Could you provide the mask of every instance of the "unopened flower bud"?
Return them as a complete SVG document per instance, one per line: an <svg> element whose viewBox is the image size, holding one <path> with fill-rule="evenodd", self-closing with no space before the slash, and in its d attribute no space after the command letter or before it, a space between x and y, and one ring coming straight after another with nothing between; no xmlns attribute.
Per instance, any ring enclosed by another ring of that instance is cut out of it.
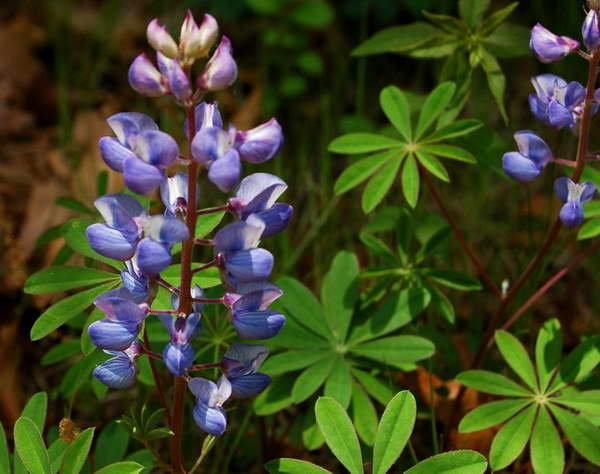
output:
<svg viewBox="0 0 600 474"><path fill-rule="evenodd" d="M530 43L530 47L540 61L545 63L557 61L566 56L579 47L579 42L571 38L564 36L557 36L538 23L532 28Z"/></svg>
<svg viewBox="0 0 600 474"><path fill-rule="evenodd" d="M166 94L168 91L161 74L147 57L145 54L140 54L133 62L130 67L128 73L128 79L130 84L133 89L149 97L157 97Z"/></svg>
<svg viewBox="0 0 600 474"><path fill-rule="evenodd" d="M203 57L207 57L210 50L216 40L218 33L218 25L215 19L211 15L205 14L202 24L198 26L193 17L192 13L189 9L181 28L179 49L185 62L190 63L195 59Z"/></svg>
<svg viewBox="0 0 600 474"><path fill-rule="evenodd" d="M178 51L177 44L168 32L165 27L161 25L158 19L153 19L149 24L147 28L147 38L149 43L155 50L160 52L169 58L173 58L177 57Z"/></svg>
<svg viewBox="0 0 600 474"><path fill-rule="evenodd" d="M225 36L223 36L218 47L207 64L202 75L198 77L197 84L200 89L207 91L217 91L222 90L228 87L234 82L237 77L237 66L232 56L231 41Z"/></svg>
<svg viewBox="0 0 600 474"><path fill-rule="evenodd" d="M158 65L161 72L167 81L170 91L177 101L181 103L184 103L191 97L192 93L190 82L188 76L183 70L178 60L176 59L172 59L159 52L158 51L157 56Z"/></svg>
<svg viewBox="0 0 600 474"><path fill-rule="evenodd" d="M582 33L583 41L587 48L591 51L595 50L600 44L600 30L598 22L598 12L594 9L590 9L583 24L582 29Z"/></svg>
<svg viewBox="0 0 600 474"><path fill-rule="evenodd" d="M274 156L279 149L283 141L282 128L274 118L248 131L238 131L236 135L236 146L242 159L248 162L257 164L266 161Z"/></svg>

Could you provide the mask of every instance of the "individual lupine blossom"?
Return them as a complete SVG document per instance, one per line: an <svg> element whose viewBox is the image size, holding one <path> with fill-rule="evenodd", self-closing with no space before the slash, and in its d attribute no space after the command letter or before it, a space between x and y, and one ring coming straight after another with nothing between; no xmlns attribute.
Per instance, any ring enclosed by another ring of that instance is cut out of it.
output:
<svg viewBox="0 0 600 474"><path fill-rule="evenodd" d="M222 119L216 103L209 104L202 102L196 108L196 118L197 132L192 142L192 158L202 164L208 169L208 179L224 192L231 191L239 180L241 172L241 160L255 164L260 164L272 158L278 151L283 141L281 126L274 118L250 130L244 131L238 131L231 124L226 131L223 127Z"/></svg>
<svg viewBox="0 0 600 474"><path fill-rule="evenodd" d="M121 272L121 280L124 288L126 288L130 292L135 303L139 304L154 299L151 294L150 279L141 272L137 263L137 257L135 254L133 258L125 262L126 269Z"/></svg>
<svg viewBox="0 0 600 474"><path fill-rule="evenodd" d="M194 303L193 308L194 312L186 317L180 316L174 317L171 315L161 315L160 318L169 333L170 341L165 347L163 351L163 359L165 364L171 373L178 376L184 375L187 370L193 365L194 359L194 350L190 342L193 339L197 336L201 328L201 316L202 304ZM204 291L197 285L191 289L191 294L193 298L200 298L204 296ZM179 305L179 298L175 293L172 297L172 305L173 309L177 309Z"/></svg>
<svg viewBox="0 0 600 474"><path fill-rule="evenodd" d="M559 129L566 126L573 129L577 121L580 117L583 111L583 105L586 93L585 88L579 83L575 81L568 83L561 78L552 74L545 74L534 77L531 81L536 93L529 96L530 109L535 117L542 122Z"/></svg>
<svg viewBox="0 0 600 474"><path fill-rule="evenodd" d="M219 230L213 239L213 244L224 285L234 291L239 284L262 281L266 281L270 275L273 265L273 256L269 251L257 247L265 227L264 221L255 215L251 215L244 221L236 222L228 225Z"/></svg>
<svg viewBox="0 0 600 474"><path fill-rule="evenodd" d="M277 234L286 228L292 216L293 207L285 203L276 203L278 197L286 191L287 185L282 179L274 175L266 173L254 173L243 179L235 192L235 196L228 200L229 205L233 212L242 220L253 214L257 215L266 224L262 236L264 238Z"/></svg>
<svg viewBox="0 0 600 474"><path fill-rule="evenodd" d="M232 387L230 382L225 376L221 376L217 383L204 378L192 378L188 383L188 387L196 398L196 403L193 410L193 417L198 426L205 432L214 436L219 436L223 434L226 428L227 422L227 418L224 410L222 406L232 394Z"/></svg>
<svg viewBox="0 0 600 474"><path fill-rule="evenodd" d="M567 177L560 177L555 181L554 188L556 194L560 201L565 202L560 211L559 216L563 224L567 227L571 228L579 226L584 221L584 215L583 204L593 199L597 191L596 185L589 181L581 183L576 183Z"/></svg>
<svg viewBox="0 0 600 474"><path fill-rule="evenodd" d="M518 181L523 182L531 181L539 176L547 163L553 159L552 152L544 140L531 131L519 131L514 134L514 138L517 144L519 151L506 153L503 157L503 169L508 176Z"/></svg>
<svg viewBox="0 0 600 474"><path fill-rule="evenodd" d="M188 178L186 174L182 173L176 173L176 174L168 178L161 183L160 189L161 199L165 207L165 215L172 217L184 216L185 214L188 203ZM197 187L196 195L199 199L199 187Z"/></svg>
<svg viewBox="0 0 600 474"><path fill-rule="evenodd" d="M265 346L249 344L238 344L231 345L224 355L221 362L221 366L227 379L230 381L232 389L232 396L239 398L246 398L254 396L263 391L269 385L271 378L267 375L256 371L268 355L269 351Z"/></svg>
<svg viewBox="0 0 600 474"><path fill-rule="evenodd" d="M158 126L151 117L144 114L133 112L123 112L112 116L106 121L117 137L102 137L99 142L101 155L107 165L112 169L123 174L126 186L131 190L140 194L146 194L157 188L165 178L165 170L177 160L179 152L177 144L173 138L164 132L159 131Z"/></svg>
<svg viewBox="0 0 600 474"><path fill-rule="evenodd" d="M224 302L231 312L231 322L240 338L249 340L266 339L276 336L282 328L285 322L285 316L276 311L269 310L268 306L282 295L282 290L272 283L265 281L239 284L234 292L227 293L224 298Z"/></svg>
<svg viewBox="0 0 600 474"><path fill-rule="evenodd" d="M583 41L586 47L590 51L594 51L600 44L600 29L598 21L598 13L594 8L590 9L582 26L582 35Z"/></svg>
<svg viewBox="0 0 600 474"><path fill-rule="evenodd" d="M530 48L541 62L547 63L557 61L568 55L579 47L579 42L569 37L556 35L538 23L533 28L531 32L530 44Z"/></svg>
<svg viewBox="0 0 600 474"><path fill-rule="evenodd" d="M105 351L106 353L115 356L96 367L92 373L99 381L111 388L122 389L131 387L135 382L138 370L135 364L136 359L142 352L142 347L138 342L134 342L123 351Z"/></svg>
<svg viewBox="0 0 600 474"><path fill-rule="evenodd" d="M136 304L130 292L125 288L118 288L104 293L94 300L94 305L102 311L106 317L98 321L93 322L88 328L88 333L94 345L101 349L120 351L127 349L137 338L142 323L148 312L148 304Z"/></svg>

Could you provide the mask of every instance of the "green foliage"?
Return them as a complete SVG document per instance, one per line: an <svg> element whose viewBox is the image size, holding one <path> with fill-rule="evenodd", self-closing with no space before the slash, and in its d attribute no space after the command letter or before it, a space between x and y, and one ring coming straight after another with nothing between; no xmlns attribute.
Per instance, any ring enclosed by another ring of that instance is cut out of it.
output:
<svg viewBox="0 0 600 474"><path fill-rule="evenodd" d="M329 151L344 154L360 154L377 152L373 155L361 159L350 166L338 177L334 189L337 194L342 194L369 179L362 196L362 207L365 213L369 213L379 205L390 189L399 172L402 189L407 203L414 208L418 202L420 183L419 168L446 182L450 180L447 170L437 157L448 158L471 163L475 163L475 158L467 151L461 148L439 142L471 133L483 125L476 120L442 121L443 115L452 101L456 88L453 82L443 82L431 92L424 102L416 127L412 127L409 104L404 93L394 86L387 87L381 91L380 98L381 108L399 135L398 139L371 133L354 133L341 136L333 140L329 146Z"/></svg>
<svg viewBox="0 0 600 474"><path fill-rule="evenodd" d="M39 429L34 421L27 417L22 416L16 422L14 428L15 449L26 468L31 474L50 474L51 470L50 465L50 460Z"/></svg>
<svg viewBox="0 0 600 474"><path fill-rule="evenodd" d="M68 474L78 474L82 469L88 456L91 446L94 434L95 428L88 428L76 436L75 440L71 443L65 452L62 465L61 472Z"/></svg>
<svg viewBox="0 0 600 474"><path fill-rule="evenodd" d="M164 420L164 409L162 408L150 413L147 406L144 403L139 410L139 412L132 408L129 416L124 415L116 422L125 429L131 437L143 443L160 439L172 436L173 432L167 427L155 426Z"/></svg>
<svg viewBox="0 0 600 474"><path fill-rule="evenodd" d="M550 414L552 414L574 449L591 463L599 465L600 429L589 421L587 417L600 413L600 401L597 390L578 391L574 387L566 388L568 384L582 382L600 362L600 339L593 337L583 342L561 361L562 339L560 325L555 318L546 322L538 334L535 352L535 367L522 343L512 335L504 331L496 331L496 342L501 355L512 370L525 383L525 387L500 374L481 370L474 370L461 373L457 378L464 385L487 393L518 398L490 402L478 407L466 415L460 422L459 431L465 433L477 431L506 422L494 437L490 453L490 466L495 470L505 469L516 460L529 442L531 459L536 473L563 473L565 464L564 451L559 432Z"/></svg>
<svg viewBox="0 0 600 474"><path fill-rule="evenodd" d="M442 70L441 80L450 80L462 85L452 100L452 93L443 98L449 101L439 111L449 104L455 115L460 111L468 99L473 72L481 66L486 76L489 88L498 106L502 118L508 123L508 119L504 105L505 85L506 79L496 58L513 58L528 54L529 29L521 26L504 22L519 4L515 2L483 18L490 6L490 0L460 0L459 5L460 18L423 11L424 16L432 23L416 22L411 24L388 28L377 33L354 49L353 56L362 56L385 53L405 54L417 58L446 58Z"/></svg>

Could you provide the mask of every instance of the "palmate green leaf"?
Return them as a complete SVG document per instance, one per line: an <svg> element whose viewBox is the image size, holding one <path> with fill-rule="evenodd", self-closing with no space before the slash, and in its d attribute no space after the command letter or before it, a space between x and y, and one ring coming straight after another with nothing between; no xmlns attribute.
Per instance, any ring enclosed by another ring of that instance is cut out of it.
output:
<svg viewBox="0 0 600 474"><path fill-rule="evenodd" d="M283 289L283 294L279 301L284 307L288 315L293 318L300 324L304 325L308 329L326 338L331 338L331 331L328 326L323 307L308 288L297 280L290 277L282 277L275 282Z"/></svg>
<svg viewBox="0 0 600 474"><path fill-rule="evenodd" d="M127 451L129 440L129 435L122 425L113 420L103 428L98 437L94 452L95 454L95 464L96 468L101 468L109 465L123 459Z"/></svg>
<svg viewBox="0 0 600 474"><path fill-rule="evenodd" d="M378 422L377 412L370 398L362 387L357 382L353 382L351 410L352 418L358 435L363 442L369 446L373 446L377 430Z"/></svg>
<svg viewBox="0 0 600 474"><path fill-rule="evenodd" d="M22 416L31 419L41 433L43 432L47 413L48 399L46 392L36 392L28 401L23 409Z"/></svg>
<svg viewBox="0 0 600 474"><path fill-rule="evenodd" d="M488 85L497 104L501 115L505 123L508 123L508 117L504 103L504 99L506 84L506 80L501 68L496 58L483 48L480 48L479 52L480 54L482 66L486 74Z"/></svg>
<svg viewBox="0 0 600 474"><path fill-rule="evenodd" d="M456 39L455 34L445 34L437 37L429 43L411 51L408 54L410 57L424 59L440 58L455 54L457 49L464 44L464 39Z"/></svg>
<svg viewBox="0 0 600 474"><path fill-rule="evenodd" d="M254 412L260 416L266 416L277 412L293 404L293 402L290 388L296 380L296 375L285 375L280 377L274 378L267 388L254 399L253 408Z"/></svg>
<svg viewBox="0 0 600 474"><path fill-rule="evenodd" d="M74 441L70 444L65 453L62 467L61 474L78 474L82 469L89 453L95 429L96 428L92 427L85 430L76 437Z"/></svg>
<svg viewBox="0 0 600 474"><path fill-rule="evenodd" d="M394 86L388 86L381 91L380 96L380 106L389 120L407 142L412 141L412 129L410 115L410 107L405 95L400 89Z"/></svg>
<svg viewBox="0 0 600 474"><path fill-rule="evenodd" d="M336 195L342 194L359 185L371 176L385 164L387 163L389 159L397 154L397 151L392 150L386 152L375 154L361 159L353 163L344 170L337 179L334 186L334 191Z"/></svg>
<svg viewBox="0 0 600 474"><path fill-rule="evenodd" d="M328 150L331 152L345 154L359 154L387 150L391 148L396 148L404 146L404 142L384 136L371 133L352 133L335 138L329 145Z"/></svg>
<svg viewBox="0 0 600 474"><path fill-rule="evenodd" d="M479 30L479 34L483 36L487 36L490 34L503 23L514 10L518 6L518 2L513 2L506 7L497 11L493 13L484 21Z"/></svg>
<svg viewBox="0 0 600 474"><path fill-rule="evenodd" d="M118 274L111 273L90 268L70 266L51 266L37 272L27 279L24 288L24 292L28 294L41 294L59 292L82 287L96 285L110 281L120 281Z"/></svg>
<svg viewBox="0 0 600 474"><path fill-rule="evenodd" d="M140 473L144 470L144 466L136 462L128 461L122 461L104 467L95 472L95 474L136 474Z"/></svg>
<svg viewBox="0 0 600 474"><path fill-rule="evenodd" d="M331 356L312 365L298 376L292 388L291 394L294 403L299 403L305 400L316 392L325 382L332 370L335 362L335 358Z"/></svg>
<svg viewBox="0 0 600 474"><path fill-rule="evenodd" d="M439 179L445 182L450 182L450 178L448 172L442 163L434 156L422 150L417 149L415 152L419 162L425 169Z"/></svg>
<svg viewBox="0 0 600 474"><path fill-rule="evenodd" d="M336 457L351 474L363 474L363 464L361 451L357 435L350 419L344 409L338 402L331 398L327 397L320 397L315 404L315 413L318 425L325 438L327 445Z"/></svg>
<svg viewBox="0 0 600 474"><path fill-rule="evenodd" d="M95 252L90 246L87 240L86 233L86 229L95 221L88 219L71 219L62 226L61 230L63 237L71 249L82 255L105 263L115 268L120 271L124 268L122 262L104 257Z"/></svg>
<svg viewBox="0 0 600 474"><path fill-rule="evenodd" d="M468 151L458 147L447 145L440 144L438 145L423 145L418 151L422 153L424 151L439 156L439 157L451 159L471 164L475 164L476 160L474 156Z"/></svg>
<svg viewBox="0 0 600 474"><path fill-rule="evenodd" d="M587 377L590 373L600 362L600 336L594 336L585 341L578 346L563 360L548 392L554 392L561 389L570 383L578 382Z"/></svg>
<svg viewBox="0 0 600 474"><path fill-rule="evenodd" d="M351 347L350 351L354 354L366 357L382 363L394 365L412 363L428 358L435 352L435 347L432 342L422 337L407 335L399 335L380 339L364 343Z"/></svg>
<svg viewBox="0 0 600 474"><path fill-rule="evenodd" d="M538 390L538 385L532 362L527 351L520 341L514 336L508 332L503 330L498 330L495 334L495 340L501 354L504 359L517 375L534 391Z"/></svg>
<svg viewBox="0 0 600 474"><path fill-rule="evenodd" d="M60 197L55 200L55 204L62 207L78 212L94 216L96 213L92 210L79 201L73 198L69 197Z"/></svg>
<svg viewBox="0 0 600 474"><path fill-rule="evenodd" d="M390 386L384 383L376 377L366 372L356 368L352 368L352 374L360 383L368 393L372 397L383 405L385 405L391 400L394 395L394 391L390 387Z"/></svg>
<svg viewBox="0 0 600 474"><path fill-rule="evenodd" d="M595 218L589 220L585 222L578 232L577 239L582 240L589 239L600 235L600 218Z"/></svg>
<svg viewBox="0 0 600 474"><path fill-rule="evenodd" d="M416 140L418 141L450 103L454 95L456 88L455 84L452 82L443 82L436 87L428 96L421 110L416 131Z"/></svg>
<svg viewBox="0 0 600 474"><path fill-rule="evenodd" d="M535 420L537 407L536 405L531 405L513 418L501 428L492 441L489 458L491 467L494 471L502 469L510 465L522 452L530 437L533 424Z"/></svg>
<svg viewBox="0 0 600 474"><path fill-rule="evenodd" d="M16 422L14 428L14 435L15 449L27 470L32 474L51 474L50 460L39 429L34 421L29 418L21 416Z"/></svg>
<svg viewBox="0 0 600 474"><path fill-rule="evenodd" d="M451 123L439 129L421 141L422 144L429 144L447 140L451 138L454 138L468 134L482 127L483 125L481 121L474 119L463 119ZM447 155L434 151L431 145L425 146L421 145L419 146L431 153L442 156L446 156L450 158L459 159L451 154ZM462 161L466 161L464 158Z"/></svg>
<svg viewBox="0 0 600 474"><path fill-rule="evenodd" d="M96 297L105 292L117 286L120 281L112 281L102 285L77 293L57 302L40 315L32 327L30 333L30 337L32 341L38 340L44 337L74 317L81 313L91 305Z"/></svg>
<svg viewBox="0 0 600 474"><path fill-rule="evenodd" d="M362 231L359 235L359 238L363 244L371 250L377 255L381 257L386 259L391 262L397 262L397 257L385 242L379 238L367 232Z"/></svg>
<svg viewBox="0 0 600 474"><path fill-rule="evenodd" d="M270 355L267 359L261 366L261 371L269 375L279 375L298 370L303 369L319 361L324 358L332 355L330 350L316 350L307 348L307 350L289 350L274 355Z"/></svg>
<svg viewBox="0 0 600 474"><path fill-rule="evenodd" d="M289 458L283 458L279 459L273 460L265 464L265 469L271 474L324 474L328 473L331 474L331 472L314 464L307 461Z"/></svg>
<svg viewBox="0 0 600 474"><path fill-rule="evenodd" d="M422 275L442 285L461 291L477 291L481 289L481 283L476 279L460 273L448 270L428 269L423 269Z"/></svg>
<svg viewBox="0 0 600 474"><path fill-rule="evenodd" d="M10 455L8 449L7 440L6 435L2 423L0 423L0 474L11 474Z"/></svg>
<svg viewBox="0 0 600 474"><path fill-rule="evenodd" d="M354 306L358 298L358 287L359 267L356 255L347 251L341 251L336 254L329 270L325 276L321 290L321 298L325 315L336 340L342 342L346 340L347 332L350 325L354 310Z"/></svg>
<svg viewBox="0 0 600 474"><path fill-rule="evenodd" d="M292 318L288 318L283 328L275 338L263 341L271 347L276 347L286 349L298 349L302 350L311 349L316 350L325 349L330 346L330 342L322 338L313 332L306 329L298 323Z"/></svg>
<svg viewBox="0 0 600 474"><path fill-rule="evenodd" d="M497 373L481 370L469 370L459 374L456 378L462 384L482 392L497 395L524 397L530 397L532 394L528 390L502 375Z"/></svg>
<svg viewBox="0 0 600 474"><path fill-rule="evenodd" d="M553 369L556 368L560 361L562 353L562 333L559 321L555 317L544 323L537 336L535 351L536 367L541 391L544 392L550 380Z"/></svg>
<svg viewBox="0 0 600 474"><path fill-rule="evenodd" d="M517 399L507 399L486 403L472 410L465 415L460 422L458 429L460 433L469 433L483 430L502 423L513 416L532 402L527 400Z"/></svg>
<svg viewBox="0 0 600 474"><path fill-rule="evenodd" d="M439 454L428 458L420 462L411 468L404 472L404 474L483 474L486 470L488 464L484 456L475 451L467 450L458 450Z"/></svg>
<svg viewBox="0 0 600 474"><path fill-rule="evenodd" d="M336 357L333 367L325 383L324 390L324 396L333 398L341 404L346 410L349 406L352 394L352 379L348 362L341 355Z"/></svg>
<svg viewBox="0 0 600 474"><path fill-rule="evenodd" d="M362 56L392 52L397 53L403 53L427 43L443 33L438 29L426 22L416 22L411 24L387 28L378 32L360 45L352 51L352 56Z"/></svg>
<svg viewBox="0 0 600 474"><path fill-rule="evenodd" d="M325 442L324 438L316 422L315 413L311 411L303 417L302 426L302 440L304 447L310 451L320 448Z"/></svg>
<svg viewBox="0 0 600 474"><path fill-rule="evenodd" d="M387 164L380 168L376 173L369 181L363 192L361 204L363 210L366 214L372 211L383 199L391 187L395 179L402 161L404 157L404 153L398 153L388 160Z"/></svg>
<svg viewBox="0 0 600 474"><path fill-rule="evenodd" d="M64 454L69 445L69 444L58 438L49 446L48 450L48 454L51 466L51 470L52 474L58 473L62 464Z"/></svg>
<svg viewBox="0 0 600 474"><path fill-rule="evenodd" d="M490 7L491 0L459 0L459 15L472 30L474 28L480 24L484 14Z"/></svg>
<svg viewBox="0 0 600 474"><path fill-rule="evenodd" d="M385 474L392 466L396 461L402 452L413 430L416 418L416 402L412 394L407 391L402 391L395 395L387 406L383 414L377 430L373 453L373 474Z"/></svg>
<svg viewBox="0 0 600 474"><path fill-rule="evenodd" d="M62 361L71 357L79 353L81 349L80 341L76 339L72 339L61 342L60 344L54 346L42 357L41 361L41 365L48 365L56 363Z"/></svg>
<svg viewBox="0 0 600 474"><path fill-rule="evenodd" d="M434 308L451 324L455 324L456 315L454 307L452 303L448 297L444 293L434 286L426 286L430 292L431 296L431 303Z"/></svg>
<svg viewBox="0 0 600 474"><path fill-rule="evenodd" d="M578 416L551 403L549 407L552 413L558 422L564 433L573 447L580 455L595 465L600 465L600 429L582 416Z"/></svg>
<svg viewBox="0 0 600 474"><path fill-rule="evenodd" d="M530 444L531 458L535 473L544 474L562 474L564 471L565 458L564 460L564 451L560 436L545 406L541 406L534 426Z"/></svg>
<svg viewBox="0 0 600 474"><path fill-rule="evenodd" d="M531 29L520 25L505 23L499 26L492 34L483 39L483 44L486 50L490 52L495 58L506 59L515 58L525 56L530 53L529 45L529 41L531 33Z"/></svg>
<svg viewBox="0 0 600 474"><path fill-rule="evenodd" d="M452 34L462 34L468 32L465 24L457 18L449 15L439 14L433 13L426 11L422 11L423 15L430 21L442 29Z"/></svg>
<svg viewBox="0 0 600 474"><path fill-rule="evenodd" d="M401 177L403 194L408 204L414 209L416 205L419 197L420 179L417 163L413 154L409 154L405 161L402 171Z"/></svg>
<svg viewBox="0 0 600 474"><path fill-rule="evenodd" d="M596 415L600 415L600 390L585 390L587 391L568 393L564 391L558 396L551 399L554 402L582 412L583 416L586 414Z"/></svg>
<svg viewBox="0 0 600 474"><path fill-rule="evenodd" d="M584 204L584 210L585 218L588 219L594 217L600 217L600 201L591 201Z"/></svg>

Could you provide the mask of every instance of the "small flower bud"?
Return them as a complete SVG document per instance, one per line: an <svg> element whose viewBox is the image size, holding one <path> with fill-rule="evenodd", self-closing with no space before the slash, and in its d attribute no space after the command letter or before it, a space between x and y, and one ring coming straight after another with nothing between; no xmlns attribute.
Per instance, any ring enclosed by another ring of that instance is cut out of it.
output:
<svg viewBox="0 0 600 474"><path fill-rule="evenodd" d="M178 51L177 45L174 40L168 32L165 27L161 25L158 19L154 19L149 24L147 28L147 38L149 43L155 50L160 52L169 58L173 58L177 57Z"/></svg>
<svg viewBox="0 0 600 474"><path fill-rule="evenodd" d="M161 74L147 57L145 54L140 54L133 62L130 67L128 73L128 77L129 83L133 89L149 97L157 97L166 94L168 91Z"/></svg>
<svg viewBox="0 0 600 474"><path fill-rule="evenodd" d="M600 30L598 22L598 13L595 9L591 9L588 13L582 27L582 33L583 41L587 48L591 51L595 50L600 44Z"/></svg>
<svg viewBox="0 0 600 474"><path fill-rule="evenodd" d="M198 77L197 84L198 88L207 91L217 91L222 90L230 86L237 79L237 66L232 56L231 41L225 36L223 36L218 47L207 64L202 75Z"/></svg>
<svg viewBox="0 0 600 474"><path fill-rule="evenodd" d="M571 38L564 36L557 36L538 23L533 28L531 33L530 46L531 49L541 62L547 63L557 61L561 59L579 47L579 42Z"/></svg>
<svg viewBox="0 0 600 474"><path fill-rule="evenodd" d="M184 61L190 63L195 59L203 57L207 57L210 50L216 40L218 33L218 25L215 19L211 15L205 14L202 23L199 28L193 17L192 13L189 9L181 28L179 48Z"/></svg>

